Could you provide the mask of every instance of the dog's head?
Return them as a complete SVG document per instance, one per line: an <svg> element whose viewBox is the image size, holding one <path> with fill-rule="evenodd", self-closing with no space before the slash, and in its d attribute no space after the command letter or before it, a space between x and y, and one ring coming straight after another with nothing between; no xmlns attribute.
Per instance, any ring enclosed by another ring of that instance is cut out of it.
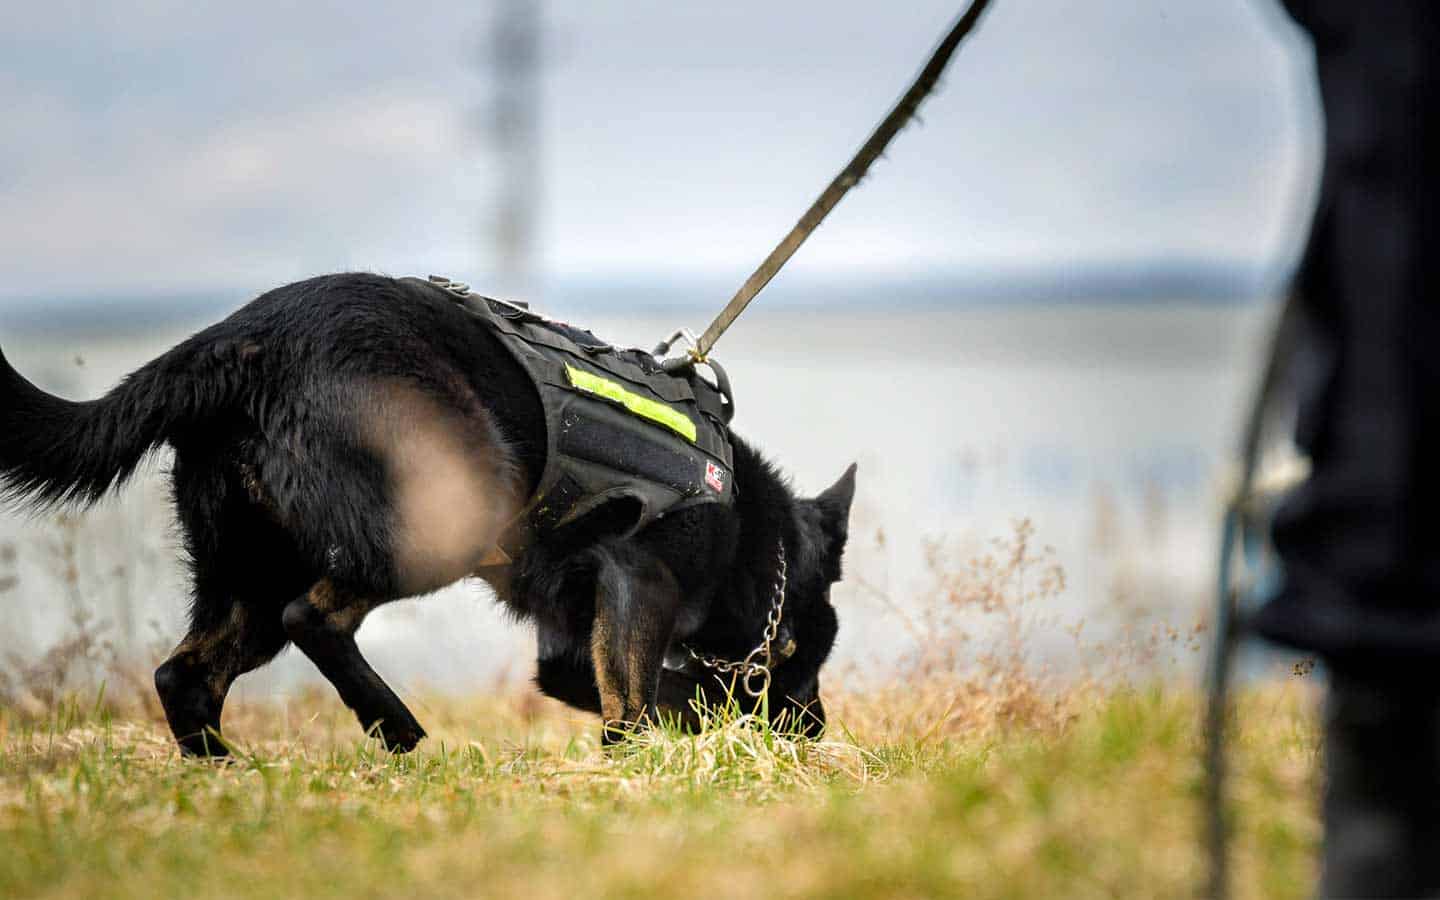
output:
<svg viewBox="0 0 1440 900"><path fill-rule="evenodd" d="M793 639L793 653L774 667L770 701L772 719L781 717L807 735L818 736L825 727L825 712L820 696L819 671L831 652L838 627L838 619L830 597L833 585L842 577L842 562L848 535L849 516L856 485L856 467L853 463L834 485L813 498L799 500L794 507L797 541L787 552L787 582L785 616L777 651Z"/></svg>
<svg viewBox="0 0 1440 900"><path fill-rule="evenodd" d="M838 628L838 619L829 594L840 577L856 480L856 467L852 464L834 485L812 498L795 498L786 480L751 448L736 441L736 466L747 475L739 494L740 519L758 536L740 555L736 577L728 578L728 596L722 592L727 613L713 618L713 630L701 638L734 647L728 655L735 660L742 658L771 609L772 589L781 572L774 539L779 536L784 548L785 599L779 632L772 644L772 678L768 694L770 718L778 726L817 737L824 731L826 716L820 697L819 671L831 653ZM687 659L661 676L661 709L694 726L695 720L690 704L698 695L709 706L725 706L729 680L696 662Z"/></svg>

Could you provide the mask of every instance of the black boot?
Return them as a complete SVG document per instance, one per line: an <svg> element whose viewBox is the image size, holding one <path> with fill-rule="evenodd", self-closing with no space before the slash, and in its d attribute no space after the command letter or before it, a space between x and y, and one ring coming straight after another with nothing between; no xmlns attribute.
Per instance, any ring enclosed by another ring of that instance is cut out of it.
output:
<svg viewBox="0 0 1440 900"><path fill-rule="evenodd" d="M1333 673L1326 707L1323 869L1320 896L1324 898L1391 898L1440 897L1440 686L1433 675L1418 671L1377 673L1369 666L1362 676L1355 667Z"/></svg>

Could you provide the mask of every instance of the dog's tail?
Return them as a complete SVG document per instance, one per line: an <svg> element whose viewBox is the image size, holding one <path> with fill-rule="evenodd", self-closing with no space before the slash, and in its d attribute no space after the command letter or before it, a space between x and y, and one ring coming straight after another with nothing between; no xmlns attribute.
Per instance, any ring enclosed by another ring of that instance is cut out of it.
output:
<svg viewBox="0 0 1440 900"><path fill-rule="evenodd" d="M0 351L0 500L37 508L69 503L89 506L129 478L149 452L165 441L177 427L198 421L226 400L223 384L193 376L203 347L194 337L132 373L100 400L71 402L42 391L19 374Z"/></svg>

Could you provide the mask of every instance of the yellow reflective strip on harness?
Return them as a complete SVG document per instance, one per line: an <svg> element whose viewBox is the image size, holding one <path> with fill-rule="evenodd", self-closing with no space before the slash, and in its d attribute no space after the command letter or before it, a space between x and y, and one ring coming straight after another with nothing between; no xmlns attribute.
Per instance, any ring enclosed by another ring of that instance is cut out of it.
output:
<svg viewBox="0 0 1440 900"><path fill-rule="evenodd" d="M617 383L590 372L566 364L566 370L571 384L579 390L596 395L620 404L631 413L671 429L694 443L697 437L696 425L688 416L664 404L633 393Z"/></svg>

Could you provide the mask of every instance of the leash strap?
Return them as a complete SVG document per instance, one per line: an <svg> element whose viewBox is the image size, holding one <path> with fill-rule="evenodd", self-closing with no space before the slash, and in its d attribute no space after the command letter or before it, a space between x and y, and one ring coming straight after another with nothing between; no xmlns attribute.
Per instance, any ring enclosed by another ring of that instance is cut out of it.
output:
<svg viewBox="0 0 1440 900"><path fill-rule="evenodd" d="M704 362L713 346L751 301L774 277L846 194L860 182L894 137L915 115L921 103L932 91L961 41L972 31L990 0L972 0L971 4L934 51L928 62L902 97L848 164L832 181L791 230L750 276L698 340L689 355L696 362Z"/></svg>
<svg viewBox="0 0 1440 900"><path fill-rule="evenodd" d="M1205 677L1206 699L1203 758L1205 773L1203 792L1205 838L1210 862L1204 896L1217 900L1230 898L1229 833L1225 812L1227 764L1225 748L1230 689L1236 652L1247 631L1243 606L1243 588L1236 583L1235 544L1253 534L1259 523L1255 521L1253 503L1254 483L1260 460L1267 415L1274 406L1286 368L1296 350L1300 300L1299 286L1292 286L1275 320L1265 361L1242 431L1239 480L1223 514L1216 583L1214 637Z"/></svg>

